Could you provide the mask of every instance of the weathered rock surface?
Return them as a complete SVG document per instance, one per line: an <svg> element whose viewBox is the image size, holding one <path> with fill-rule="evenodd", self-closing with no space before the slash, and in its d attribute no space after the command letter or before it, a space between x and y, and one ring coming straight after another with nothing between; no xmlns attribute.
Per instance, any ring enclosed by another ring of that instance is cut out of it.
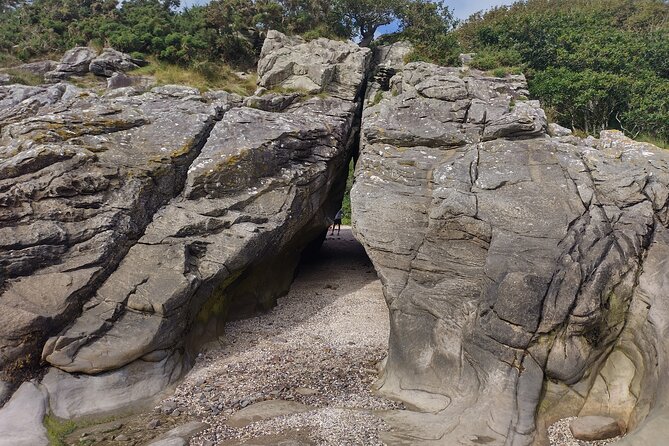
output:
<svg viewBox="0 0 669 446"><path fill-rule="evenodd" d="M347 99L326 95L277 98L280 107L244 107L241 98L223 92L201 95L197 89L174 86L156 87L143 95L133 87L115 90L102 97L61 83L47 88L9 87L0 91L0 156L0 323L0 364L7 373L40 359L53 366L44 379L54 414L65 418L98 415L148 401L180 376L194 345L219 332L225 320L272 308L276 298L287 291L302 251L324 232L343 195L347 166L355 136L354 122L360 107L354 99L361 89L369 52L344 42L328 42L327 49L346 56L346 61L323 59L321 66L334 65L338 81L323 84L324 90L336 92ZM277 43L278 35L262 53L279 65L288 51ZM84 57L71 54L72 64Z"/></svg>
<svg viewBox="0 0 669 446"><path fill-rule="evenodd" d="M422 63L412 63L400 68L385 87L376 81L368 90L362 125L362 151L352 195L354 228L382 279L391 319L389 354L380 390L405 401L435 417L400 415L388 422L414 434L386 438L400 444L545 445L544 423L588 408L608 414L623 410L626 419L644 417L659 385L658 370L668 373L663 360L666 340L661 324L649 324L642 314L639 324L647 334L634 355L626 353L633 367L610 353L614 348L626 350L624 338L639 293L659 299L669 275L669 267L654 260L653 251L662 252L669 219L669 154L647 144L636 143L615 132L604 132L600 138L548 137L545 115L536 102L527 100L523 77L489 78L479 72L444 68ZM606 400L592 383L600 371L604 384L619 390ZM639 388L644 372L650 389L646 392ZM665 321L669 314L651 304ZM629 336L639 338L641 328L631 331ZM606 380L611 377L620 377L616 384ZM581 394L580 402L568 399Z"/></svg>
<svg viewBox="0 0 669 446"><path fill-rule="evenodd" d="M45 446L50 445L42 422L48 408L48 400L46 392L33 382L24 382L6 405L0 409L0 446Z"/></svg>
<svg viewBox="0 0 669 446"><path fill-rule="evenodd" d="M46 337L65 326L80 310L83 304L118 264L129 248L141 235L157 209L181 191L190 162L197 156L222 107L203 103L199 97L192 96L176 101L157 90L142 96L105 100L61 84L49 88L11 87L0 91L0 101L8 105L0 114L0 320L0 365L4 369L39 358L39 351Z"/></svg>
<svg viewBox="0 0 669 446"><path fill-rule="evenodd" d="M48 392L50 401L50 408L53 414L64 419L71 419L86 416L102 416L122 410L145 409L154 404L163 390L182 375L183 369L181 354L177 352L168 354L160 360L156 357L134 362L124 367L94 376L84 375L73 375L52 367L43 379L42 384Z"/></svg>
<svg viewBox="0 0 669 446"><path fill-rule="evenodd" d="M171 430L164 435L163 438L149 444L149 446L186 446L188 443L188 439L207 428L207 424L201 422L193 421L177 427Z"/></svg>
<svg viewBox="0 0 669 446"><path fill-rule="evenodd" d="M88 47L75 47L65 53L54 70L46 73L44 78L48 81L55 81L55 82L67 79L72 76L77 75L82 75L88 73L90 64L98 55L97 51Z"/></svg>
<svg viewBox="0 0 669 446"><path fill-rule="evenodd" d="M322 38L307 42L299 37L289 37L275 31L269 31L262 50L258 67L259 85L267 89L282 89L304 91L311 94L326 93L332 96L352 101L357 95L367 75L367 71L371 58L371 50L360 47L352 42L340 42Z"/></svg>
<svg viewBox="0 0 669 446"><path fill-rule="evenodd" d="M0 86L9 84L11 83L11 79L9 75L8 74L0 73Z"/></svg>
<svg viewBox="0 0 669 446"><path fill-rule="evenodd" d="M610 417L594 416L586 416L584 417L580 417L572 421L570 425L570 429L575 439L585 441L593 441L609 439L621 435L621 430L620 426L616 420Z"/></svg>
<svg viewBox="0 0 669 446"><path fill-rule="evenodd" d="M40 61L22 64L12 68L16 70L22 71L36 75L44 76L48 72L55 70L57 68L58 62L50 60L43 60L45 61Z"/></svg>
<svg viewBox="0 0 669 446"><path fill-rule="evenodd" d="M110 77L115 73L123 73L140 67L143 62L129 55L116 50L112 48L105 48L102 53L93 59L89 65L89 71L94 74L99 76Z"/></svg>

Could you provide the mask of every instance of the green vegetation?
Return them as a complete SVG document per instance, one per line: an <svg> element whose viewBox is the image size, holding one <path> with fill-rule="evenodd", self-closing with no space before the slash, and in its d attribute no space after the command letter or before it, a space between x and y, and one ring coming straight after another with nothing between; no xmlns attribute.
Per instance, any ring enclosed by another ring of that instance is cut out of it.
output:
<svg viewBox="0 0 669 446"><path fill-rule="evenodd" d="M347 181L345 194L342 203L342 208L343 212L342 219L342 224L347 225L351 225L351 206L350 193L353 185L354 177L354 172L355 166L353 158L349 164Z"/></svg>
<svg viewBox="0 0 669 446"><path fill-rule="evenodd" d="M407 39L416 47L407 60L421 60L447 65L457 64L460 52L476 52L472 67L499 77L525 72L532 97L540 99L552 119L564 126L596 135L603 128L617 128L636 138L649 138L665 146L669 140L669 1L662 0L525 0L473 16L463 23L457 23L445 1L410 0L213 0L206 5L180 10L178 0L0 0L0 66L10 67L35 58L55 57L75 45L110 46L154 62L139 72L157 76L159 83L186 83L202 89L219 88L240 93L251 92L253 79L239 79L233 72L237 70L251 70L255 67L265 34L270 28L307 38L359 39L361 45L373 45ZM397 23L398 31L373 41L378 27L392 22ZM11 72L18 81L33 84L36 80Z"/></svg>
<svg viewBox="0 0 669 446"><path fill-rule="evenodd" d="M43 83L43 78L44 77L20 70L10 68L3 71L10 76L10 82L15 83L23 84L24 85L35 86Z"/></svg>
<svg viewBox="0 0 669 446"><path fill-rule="evenodd" d="M456 31L460 43L466 52L476 52L473 67L501 74L503 69L510 72L521 70L527 74L531 95L540 99L550 116L563 126L582 130L593 135L606 128L618 128L634 138L644 134L656 141L669 141L669 2L660 0L528 0L518 2L511 6L497 8L483 15L474 15Z"/></svg>
<svg viewBox="0 0 669 446"><path fill-rule="evenodd" d="M212 90L222 90L243 95L250 95L256 88L256 75L252 74L245 78L240 77L228 66L223 64L205 61L195 63L190 66L185 67L156 59L152 59L150 64L132 72L133 75L150 75L154 77L159 85L178 84L193 86L203 91Z"/></svg>
<svg viewBox="0 0 669 446"><path fill-rule="evenodd" d="M47 437L51 446L66 446L65 437L77 429L77 425L74 421L68 420L61 420L49 413L44 420L44 425L47 430Z"/></svg>
<svg viewBox="0 0 669 446"><path fill-rule="evenodd" d="M427 46L420 44L425 34L438 32L445 35L452 28L453 22L449 11L443 5L424 0L213 0L209 4L180 10L178 0L0 0L0 63L9 58L23 61L52 54L59 54L76 45L110 46L138 57L153 57L161 61L186 67L203 62L217 62L243 69L254 68L267 30L274 29L290 34L299 34L308 39L323 37L338 39L361 38L361 45L370 44L379 26L398 20L405 37L414 41L422 48Z"/></svg>

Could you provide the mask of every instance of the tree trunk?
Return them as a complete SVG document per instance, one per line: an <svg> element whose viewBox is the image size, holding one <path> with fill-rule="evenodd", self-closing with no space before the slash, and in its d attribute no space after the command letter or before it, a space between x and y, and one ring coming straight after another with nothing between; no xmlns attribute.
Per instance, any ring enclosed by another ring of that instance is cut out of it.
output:
<svg viewBox="0 0 669 446"><path fill-rule="evenodd" d="M361 36L362 38L359 44L359 46L364 47L369 47L372 42L374 38L375 30L376 32L377 27L372 27L369 29L365 30L361 30Z"/></svg>

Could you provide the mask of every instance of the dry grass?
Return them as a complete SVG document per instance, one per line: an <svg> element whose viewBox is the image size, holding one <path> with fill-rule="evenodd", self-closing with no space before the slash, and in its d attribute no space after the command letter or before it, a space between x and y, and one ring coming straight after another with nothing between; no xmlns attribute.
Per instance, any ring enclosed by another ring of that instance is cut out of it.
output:
<svg viewBox="0 0 669 446"><path fill-rule="evenodd" d="M635 140L652 144L656 146L664 149L669 150L669 141L663 140L660 139L649 135L639 135Z"/></svg>
<svg viewBox="0 0 669 446"><path fill-rule="evenodd" d="M137 70L132 71L129 75L146 75L153 76L159 85L177 84L191 86L197 88L202 92L210 90L223 90L245 96L251 95L255 91L257 77L255 73L249 74L248 78L240 78L229 66L207 62L196 63L193 67L184 67L151 59L150 64Z"/></svg>
<svg viewBox="0 0 669 446"><path fill-rule="evenodd" d="M10 76L10 82L13 83L31 86L35 86L43 84L44 80L43 76L37 75L26 71L20 70L13 68L8 68L1 71Z"/></svg>

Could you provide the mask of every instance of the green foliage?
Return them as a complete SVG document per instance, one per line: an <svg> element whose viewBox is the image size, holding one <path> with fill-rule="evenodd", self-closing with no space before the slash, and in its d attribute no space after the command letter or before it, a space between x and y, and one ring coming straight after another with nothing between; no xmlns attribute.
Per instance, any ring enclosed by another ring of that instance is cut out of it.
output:
<svg viewBox="0 0 669 446"><path fill-rule="evenodd" d="M361 46L369 46L374 38L375 31L381 26L389 24L397 17L398 12L406 2L403 0L335 0L335 7L336 15L342 19L346 28L361 36Z"/></svg>
<svg viewBox="0 0 669 446"><path fill-rule="evenodd" d="M50 445L55 446L66 446L65 437L73 432L77 428L77 424L70 420L61 420L49 413L44 420L44 425L47 431L47 435Z"/></svg>
<svg viewBox="0 0 669 446"><path fill-rule="evenodd" d="M386 37L386 40L395 40L405 39L410 41L414 47L413 53L409 56L407 61L424 61L444 65L453 65L457 63L460 49L456 36L451 32L457 23L451 11L442 1L412 0L403 3L399 9L397 15L400 27L400 32L393 36Z"/></svg>
<svg viewBox="0 0 669 446"><path fill-rule="evenodd" d="M564 0L557 2L550 0L527 0L505 7L499 7L485 14L475 14L456 31L459 41L467 51L477 52L471 67L501 73L501 68L522 69L527 75L531 94L539 98L561 125L577 128L593 134L604 128L619 128L634 136L646 134L662 140L669 140L669 2L658 0Z"/></svg>
<svg viewBox="0 0 669 446"><path fill-rule="evenodd" d="M267 30L274 29L290 34L299 34L308 39L323 37L342 39L361 37L361 46L370 44L378 27L397 19L401 22L404 36L412 40L423 57L438 60L452 60L455 38L448 33L453 24L451 12L441 4L423 0L215 0L206 5L178 10L179 0L0 0L0 55L10 55L23 61L51 54L60 54L73 46L89 45L100 49L107 46L141 57L151 57L174 64L190 66L203 61L221 62L240 68L255 67Z"/></svg>
<svg viewBox="0 0 669 446"><path fill-rule="evenodd" d="M353 158L349 163L348 170L348 174L345 194L342 203L342 224L347 225L351 225L351 205L350 194L353 184L354 178L354 174L355 166Z"/></svg>

